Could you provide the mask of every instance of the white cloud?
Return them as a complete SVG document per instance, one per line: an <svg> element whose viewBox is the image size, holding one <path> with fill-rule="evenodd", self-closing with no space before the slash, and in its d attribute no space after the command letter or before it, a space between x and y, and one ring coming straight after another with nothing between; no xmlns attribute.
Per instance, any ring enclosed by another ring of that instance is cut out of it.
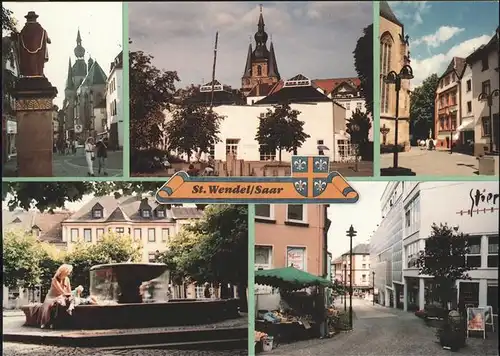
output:
<svg viewBox="0 0 500 356"><path fill-rule="evenodd" d="M400 20L407 20L410 26L415 26L419 25L423 23L422 15L426 14L431 9L431 4L427 1L390 1L389 4L391 8Z"/></svg>
<svg viewBox="0 0 500 356"><path fill-rule="evenodd" d="M413 59L411 65L413 69L415 78L410 82L413 88L417 87L430 75L434 73L441 75L453 57L462 57L464 58L471 54L477 48L485 44L491 39L491 35L483 35L462 42L453 47L447 53L441 53L422 59Z"/></svg>
<svg viewBox="0 0 500 356"><path fill-rule="evenodd" d="M76 45L77 30L80 29L82 40L82 45L86 50L85 60L88 60L89 55L100 64L103 70L108 74L110 64L122 49L122 3L102 2L98 3L80 2L69 3L65 2L5 2L1 5L13 12L13 16L18 20L18 30L21 30L25 23L25 15L30 11L35 11L39 16L38 21L47 32L51 42L48 47L49 55L49 60L45 65L44 71L51 84L58 88L58 95L53 102L61 108L64 97L65 82L67 77L68 59L70 55L74 64L75 58L73 51Z"/></svg>
<svg viewBox="0 0 500 356"><path fill-rule="evenodd" d="M413 41L412 44L416 46L422 44L426 44L427 46L435 48L446 42L456 35L464 31L466 29L452 26L441 26L435 33L424 36Z"/></svg>

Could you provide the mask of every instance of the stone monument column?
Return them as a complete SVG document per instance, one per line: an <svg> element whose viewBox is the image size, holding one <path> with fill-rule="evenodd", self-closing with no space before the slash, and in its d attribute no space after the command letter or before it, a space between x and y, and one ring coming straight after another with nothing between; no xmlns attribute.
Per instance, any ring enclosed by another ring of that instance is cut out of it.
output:
<svg viewBox="0 0 500 356"><path fill-rule="evenodd" d="M38 15L31 11L25 16L27 20L25 26L17 36L19 52L20 78L16 84L13 95L16 100L15 106L17 123L17 164L19 177L53 177L52 161L53 157L53 125L52 121L53 101L57 94L57 89L53 87L43 72L44 65L48 60L48 53L47 46L50 42L47 33L37 21Z"/></svg>

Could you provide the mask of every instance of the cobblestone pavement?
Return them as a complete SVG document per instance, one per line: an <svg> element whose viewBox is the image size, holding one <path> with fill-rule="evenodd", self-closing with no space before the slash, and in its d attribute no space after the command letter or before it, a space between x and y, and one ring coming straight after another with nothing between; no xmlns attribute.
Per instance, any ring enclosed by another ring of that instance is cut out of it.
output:
<svg viewBox="0 0 500 356"><path fill-rule="evenodd" d="M54 154L53 159L53 177L87 177L87 167L86 160L83 154L71 155L66 155ZM123 176L123 151L112 151L108 152L107 167L108 176L112 177ZM6 177L16 177L16 172L15 174L17 163L16 158L15 157L8 161L3 168L3 175ZM94 169L97 177L97 164L95 161L94 165Z"/></svg>
<svg viewBox="0 0 500 356"><path fill-rule="evenodd" d="M345 177L373 177L373 162L362 161L358 163L358 167L354 162L350 163L330 163L330 171L337 171ZM131 177L169 177L172 175L164 171L159 171L154 173L135 173L131 172Z"/></svg>
<svg viewBox="0 0 500 356"><path fill-rule="evenodd" d="M248 355L247 350L208 351L186 350L154 349L115 350L103 349L74 348L45 346L11 343L3 343L3 356L86 356L244 356Z"/></svg>
<svg viewBox="0 0 500 356"><path fill-rule="evenodd" d="M450 356L450 351L445 350L436 342L435 329L425 326L423 322L411 313L396 309L383 307L377 305L373 306L370 301L355 299L352 304L355 312L354 330L350 332L337 334L332 339L316 339L282 345L268 354L283 356L329 356L333 355L354 356L362 356L366 355L377 356ZM466 347L457 352L458 355L483 356L498 355L498 339L496 334L490 333L486 340L479 338L468 338Z"/></svg>
<svg viewBox="0 0 500 356"><path fill-rule="evenodd" d="M400 167L408 168L415 172L417 176L477 176L478 172L478 161L476 157L459 153L454 153L450 154L448 150L437 150L433 151L423 150L413 146L409 152L401 152L398 156L398 163ZM385 168L392 167L393 163L393 153L380 154L380 167ZM498 166L498 157L496 157L496 163Z"/></svg>
<svg viewBox="0 0 500 356"><path fill-rule="evenodd" d="M24 327L25 319L24 313L21 314L13 315L4 318L2 322L3 326L3 334L45 335L56 336L60 335L73 336L108 334L112 333L117 334L133 334L143 332L149 333L160 332L172 332L190 330L196 331L197 330L206 330L232 328L248 328L248 321L247 314L243 314L240 318L231 319L209 324L178 326L155 327L131 329L115 329L111 330L107 329L101 330L58 330L42 329L34 327Z"/></svg>

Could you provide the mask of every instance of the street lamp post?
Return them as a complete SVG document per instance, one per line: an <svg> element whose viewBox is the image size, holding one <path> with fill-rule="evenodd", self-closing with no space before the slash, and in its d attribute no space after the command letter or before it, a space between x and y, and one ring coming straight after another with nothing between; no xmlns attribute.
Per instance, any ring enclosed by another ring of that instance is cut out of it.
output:
<svg viewBox="0 0 500 356"><path fill-rule="evenodd" d="M372 304L375 305L375 271L372 271L373 288L372 295Z"/></svg>
<svg viewBox="0 0 500 356"><path fill-rule="evenodd" d="M401 89L401 80L410 80L414 78L413 73L413 69L408 65L404 65L398 74L396 71L391 71L385 76L384 80L386 84L395 84L396 97L395 116L395 137L394 144L393 167L394 171L398 171L398 152L399 154L398 145L398 141L399 127L398 123L399 119L399 93Z"/></svg>
<svg viewBox="0 0 500 356"><path fill-rule="evenodd" d="M349 318L351 330L353 327L353 323L352 302L353 291L352 284L352 254L353 250L352 245L352 241L353 237L357 235L357 231L353 229L355 228L351 225L348 231L346 231L347 236L351 239L350 240L349 269L350 273L349 278L349 299L350 297L349 304Z"/></svg>
<svg viewBox="0 0 500 356"><path fill-rule="evenodd" d="M359 143L358 133L360 129L359 125L358 125L355 123L351 125L351 131L352 129L351 136L351 145L352 143L352 139L354 135L355 137L354 141L358 142L356 145L355 152L355 170L357 173L358 169L358 160L360 152L360 148Z"/></svg>
<svg viewBox="0 0 500 356"><path fill-rule="evenodd" d="M344 261L344 311L347 311L347 298L346 294L347 278L347 265Z"/></svg>
<svg viewBox="0 0 500 356"><path fill-rule="evenodd" d="M493 126L492 109L493 103L493 99L494 97L498 97L500 93L499 89L495 89L490 93L489 94L484 92L480 93L478 97L479 100L482 101L486 100L489 110L489 118L490 126L489 130L490 140L490 154L494 153L493 152L493 132L494 134Z"/></svg>

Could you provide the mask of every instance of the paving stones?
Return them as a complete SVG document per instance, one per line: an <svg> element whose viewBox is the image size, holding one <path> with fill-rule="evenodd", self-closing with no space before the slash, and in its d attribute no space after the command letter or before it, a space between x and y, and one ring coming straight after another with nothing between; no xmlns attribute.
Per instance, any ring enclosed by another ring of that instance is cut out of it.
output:
<svg viewBox="0 0 500 356"><path fill-rule="evenodd" d="M450 352L444 349L436 342L435 329L426 327L423 322L411 313L380 306L372 306L371 302L360 300L353 300L353 308L356 314L354 321L354 330L349 333L338 334L330 339L316 339L281 345L269 354L275 356L329 356L333 355L354 356L401 356L405 355L420 356L428 355L439 356L450 356ZM467 347L459 351L460 355L478 355L489 356L498 355L498 340L496 334L492 334L485 340L470 337L467 341ZM386 313L387 317L381 317Z"/></svg>
<svg viewBox="0 0 500 356"><path fill-rule="evenodd" d="M414 147L408 152L399 152L398 159L399 166L411 169L418 176L424 175L427 176L477 176L478 164L476 157L459 153L453 153L451 154L447 151L440 150L430 151L423 150ZM380 168L387 168L392 166L393 154L382 154L380 157ZM496 157L497 163L498 166L498 157Z"/></svg>
<svg viewBox="0 0 500 356"><path fill-rule="evenodd" d="M85 157L82 155L64 155L54 154L53 159L53 177L87 177L87 169ZM123 151L116 151L114 152L108 152L107 171L109 177L123 176ZM4 165L3 169L4 169L3 173L5 177L16 177L16 160L14 157ZM95 172L97 175L97 164L94 162Z"/></svg>
<svg viewBox="0 0 500 356"><path fill-rule="evenodd" d="M247 350L208 351L186 350L145 349L123 350L108 350L96 349L68 348L32 345L11 343L3 343L3 356L63 356L239 356L248 355Z"/></svg>

